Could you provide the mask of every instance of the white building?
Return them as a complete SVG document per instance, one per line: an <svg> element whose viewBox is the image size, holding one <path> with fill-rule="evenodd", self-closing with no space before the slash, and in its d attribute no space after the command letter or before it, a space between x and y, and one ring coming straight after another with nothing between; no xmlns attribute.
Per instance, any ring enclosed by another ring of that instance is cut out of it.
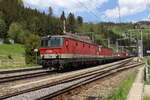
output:
<svg viewBox="0 0 150 100"><path fill-rule="evenodd" d="M3 44L4 43L4 39L2 38L0 38L0 44Z"/></svg>

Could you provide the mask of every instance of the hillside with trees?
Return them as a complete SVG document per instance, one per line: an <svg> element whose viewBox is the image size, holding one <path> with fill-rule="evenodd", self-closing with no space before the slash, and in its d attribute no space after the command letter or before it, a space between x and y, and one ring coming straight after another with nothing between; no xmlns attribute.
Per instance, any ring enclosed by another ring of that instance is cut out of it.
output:
<svg viewBox="0 0 150 100"><path fill-rule="evenodd" d="M51 7L49 7L49 12L48 14L42 13L35 9L35 10L29 8L25 8L23 5L23 1L22 3L21 0L1 0L0 3L0 29L1 27L0 33L0 37L5 39L7 43L8 38L15 40L15 43L23 43L29 35L30 34L35 34L41 36L51 35L58 34L62 34L63 32L63 20L66 20L66 28L67 32L76 33L87 33L91 32L95 33L108 37L108 36L112 37L112 36L116 37L114 33L101 23L97 24L89 23L84 23L84 19L80 16L75 17L73 13L69 13L69 15L65 15L65 12L62 12L62 14L59 19L53 16L53 11Z"/></svg>
<svg viewBox="0 0 150 100"><path fill-rule="evenodd" d="M84 20L81 16L77 16L77 17L72 13L70 12L67 16L64 11L62 12L61 16L57 17L55 17L53 13L55 13L51 7L49 7L49 11L48 13L42 12L40 12L36 9L25 8L22 0L0 0L0 38L2 38L6 41L4 42L8 44L10 39L14 40L15 43L24 44L31 43L31 41L27 39L31 39L35 40L31 37L36 37L37 39L41 39L37 37L40 37L48 35L52 35L63 34L63 22L65 19L66 25L66 31L72 33L76 34L77 33L80 35L89 35L90 37L95 36L95 42L101 45L107 46L108 44L106 40L109 39L111 40L112 47L115 47L115 43L118 38L123 38L122 34L126 32L128 32L128 30L139 29L147 29L143 31L144 35L142 36L146 39L144 39L144 43L147 44L150 40L148 37L150 36L150 22L144 21L139 22L135 23L122 23L102 22L96 23L84 22ZM26 50L28 55L30 56L34 55L33 47L32 50ZM146 50L150 48L148 44L144 48L145 53L147 51ZM28 47L30 46L26 45L24 45ZM126 40L125 43L123 44L126 44ZM136 36L139 37L139 35ZM36 47L38 47L37 44ZM135 34L137 33L136 31Z"/></svg>

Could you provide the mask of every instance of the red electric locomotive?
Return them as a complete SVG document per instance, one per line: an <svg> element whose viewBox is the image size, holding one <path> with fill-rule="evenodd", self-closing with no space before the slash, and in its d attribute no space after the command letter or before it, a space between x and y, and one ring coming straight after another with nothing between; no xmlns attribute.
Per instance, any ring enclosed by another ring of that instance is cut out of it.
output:
<svg viewBox="0 0 150 100"><path fill-rule="evenodd" d="M77 65L81 64L90 63L88 64L95 62L95 63L99 61L99 57L98 55L99 49L98 45L94 44L94 43L84 40L82 40L74 36L64 35L58 35L56 36L51 36L43 37L41 43L40 53L41 57L40 64L42 64L44 68L45 67L52 67L56 69L60 70L65 67L63 66L70 65Z"/></svg>
<svg viewBox="0 0 150 100"><path fill-rule="evenodd" d="M101 47L101 51L99 52L99 56L112 57L113 55L113 49L111 48L107 48Z"/></svg>
<svg viewBox="0 0 150 100"><path fill-rule="evenodd" d="M68 68L75 67L79 65L92 65L99 64L104 61L104 62L107 61L111 62L111 61L119 59L126 58L127 55L126 55L123 53L114 54L112 48L105 48L101 46L97 45L92 42L88 40L88 41L86 40L73 35L54 35L56 36L51 36L43 37L41 43L41 48L39 49L41 58L40 60L40 64L45 68L53 68L57 70L60 70Z"/></svg>

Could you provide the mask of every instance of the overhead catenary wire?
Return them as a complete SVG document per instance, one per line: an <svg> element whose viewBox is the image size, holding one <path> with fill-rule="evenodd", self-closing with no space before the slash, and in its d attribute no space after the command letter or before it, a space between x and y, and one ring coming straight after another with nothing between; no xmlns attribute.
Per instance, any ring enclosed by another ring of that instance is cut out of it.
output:
<svg viewBox="0 0 150 100"><path fill-rule="evenodd" d="M150 4L149 0L144 0L145 2L146 10L148 11L146 11L148 16L146 20L148 20L146 21L150 20L149 9L150 11Z"/></svg>
<svg viewBox="0 0 150 100"><path fill-rule="evenodd" d="M150 9L150 4L149 0L145 0L146 9Z"/></svg>
<svg viewBox="0 0 150 100"><path fill-rule="evenodd" d="M119 18L119 23L121 23L121 13L120 4L118 2L118 6Z"/></svg>
<svg viewBox="0 0 150 100"><path fill-rule="evenodd" d="M86 10L87 8L87 10L90 14L94 16L99 20L100 20L100 18L97 14L92 11L82 2L78 0L75 0L79 3L78 4L82 5Z"/></svg>

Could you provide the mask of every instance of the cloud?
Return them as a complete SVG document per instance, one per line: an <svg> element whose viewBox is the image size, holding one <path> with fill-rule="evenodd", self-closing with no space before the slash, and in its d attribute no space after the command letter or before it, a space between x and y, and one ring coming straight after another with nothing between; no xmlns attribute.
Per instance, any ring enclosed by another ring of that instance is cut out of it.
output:
<svg viewBox="0 0 150 100"><path fill-rule="evenodd" d="M133 0L118 0L118 2L119 7L118 8L118 6L112 9L106 9L108 10L104 11L104 15L108 17L106 18L118 18L119 16L119 8L120 6L120 15L121 17L131 15L142 12L145 10L146 10L147 4L146 6L146 2L148 5L149 2L145 0L135 0L137 1Z"/></svg>
<svg viewBox="0 0 150 100"><path fill-rule="evenodd" d="M68 12L86 12L90 11L95 10L100 7L103 3L107 2L109 0L23 0L25 4L25 5L29 5L32 7L30 8L44 9L49 7L50 6L55 10L64 9Z"/></svg>
<svg viewBox="0 0 150 100"><path fill-rule="evenodd" d="M144 21L150 21L150 15L149 15L144 19L142 20Z"/></svg>

